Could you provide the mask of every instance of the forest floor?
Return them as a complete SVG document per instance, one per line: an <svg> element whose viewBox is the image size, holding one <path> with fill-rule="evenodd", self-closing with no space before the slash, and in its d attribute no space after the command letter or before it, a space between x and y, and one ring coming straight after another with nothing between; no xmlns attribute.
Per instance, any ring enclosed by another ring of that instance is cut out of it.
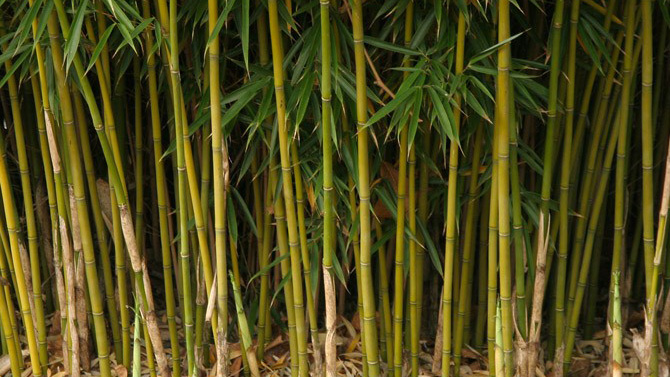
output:
<svg viewBox="0 0 670 377"><path fill-rule="evenodd" d="M608 375L607 362L608 358L607 335L605 331L600 331L590 340L578 340L570 372L570 377L598 377ZM338 357L337 372L339 376L362 376L360 332L357 321L340 317L335 340L338 346ZM259 367L263 376L291 376L288 335L280 334L267 343L264 359L259 361ZM63 341L60 332L60 321L57 314L50 317L48 343L50 365L46 377L62 377L67 375L63 362ZM466 345L462 352L461 376L489 376L487 356ZM640 375L639 358L635 352L636 334L629 331L624 338L624 375ZM434 372L433 357L434 340L422 340L421 344L419 376L435 376L440 374ZM230 355L230 364L229 375L232 377L244 375L243 361L239 343L231 343L229 347ZM118 377L126 377L133 373L116 362L116 356L111 354L113 373ZM553 377L552 364L550 361L536 369L536 377ZM82 370L82 376L100 376L96 369L97 360L92 356L89 370ZM169 334L166 319L163 314L160 319L164 343L169 345ZM142 348L142 376L151 376L151 371L147 362L146 354ZM0 356L0 377L9 373L8 358ZM32 376L29 367L28 351L24 350L24 356L26 367L22 377ZM216 358L214 347L210 347L208 364L212 364ZM214 371L210 368L203 368L200 376L214 376ZM667 365L667 361L661 356L661 365ZM321 343L325 338L325 333L320 333ZM185 359L183 346L180 358ZM409 375L409 368L402 375ZM312 351L310 343L309 349L310 355Z"/></svg>

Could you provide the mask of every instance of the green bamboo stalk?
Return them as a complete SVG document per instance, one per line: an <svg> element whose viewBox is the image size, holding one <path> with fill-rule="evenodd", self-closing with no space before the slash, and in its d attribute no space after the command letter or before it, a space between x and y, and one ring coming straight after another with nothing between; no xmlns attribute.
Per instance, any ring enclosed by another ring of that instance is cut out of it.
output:
<svg viewBox="0 0 670 377"><path fill-rule="evenodd" d="M302 260L305 293L309 327L311 336L315 370L321 370L322 363L318 332L317 314L315 310L314 297L314 291L312 287L311 276L311 265L308 247L307 232L305 222L305 205L304 192L300 161L298 154L297 141L291 144L291 158L293 162L293 170L295 178L296 207L300 248L300 257Z"/></svg>
<svg viewBox="0 0 670 377"><path fill-rule="evenodd" d="M290 261L286 258L289 254L289 249L287 235L287 230L284 201L284 197L280 194L273 197L276 225L277 243L280 257L283 258L281 262L281 274L288 277L283 289L285 296L289 337L291 371L292 375L298 375L300 369L298 352L299 353L297 334L297 327L295 314L294 293L292 286L293 275L291 270ZM270 166L270 191L274 193L278 183L278 178L276 170L279 169L279 165L276 161L276 157L272 156Z"/></svg>
<svg viewBox="0 0 670 377"><path fill-rule="evenodd" d="M266 336L266 325L269 329L270 325L266 311L269 313L268 288L268 277L269 271L268 267L270 250L272 246L272 241L274 237L273 231L271 225L272 216L270 212L267 208L272 208L273 203L272 196L273 192L267 179L266 185L264 207L263 230L263 243L261 247L261 253L259 257L259 268L262 272L261 277L259 303L259 311L257 329L258 344L257 353L257 358L263 360L265 349L265 344L268 339Z"/></svg>
<svg viewBox="0 0 670 377"><path fill-rule="evenodd" d="M553 174L553 169L554 139L556 136L556 125L559 81L559 77L561 70L561 44L562 40L561 36L562 32L564 12L564 0L557 0L555 4L550 34L551 42L551 53L549 87L547 110L547 118L546 135L543 162L543 170L541 194L542 203L541 208L542 216L545 222L549 222L549 203L551 199L551 190Z"/></svg>
<svg viewBox="0 0 670 377"><path fill-rule="evenodd" d="M0 213L0 236L2 239L3 256L0 256L2 273L3 273L2 277L6 280L11 280L15 293L15 297L19 297L19 293L17 292L18 286L16 282L16 277L11 257L11 252L9 238L5 230L6 228L6 223L2 215ZM14 339L15 347L17 351L21 349L21 340L19 337L19 333L18 320L15 315L10 315L10 321L12 337ZM12 298L10 285L4 286L6 301L5 303L8 313L13 314L15 313L15 307L13 302L10 298ZM18 357L19 365L22 370L25 366L23 357ZM66 316L64 314L61 321L62 329L65 329L64 323ZM9 274L7 274L7 270L9 270Z"/></svg>
<svg viewBox="0 0 670 377"><path fill-rule="evenodd" d="M623 203L625 200L625 180L626 176L625 165L627 158L628 142L627 144L629 110L630 112L632 76L634 32L635 28L635 7L632 1L627 7L624 21L626 25L626 36L625 41L622 72L623 80L620 105L621 107L621 120L625 123L620 126L616 160L615 193L615 203ZM624 240L624 206L616 205L614 212L614 232L613 239L612 272L614 274L621 271L621 259ZM613 298L614 290L614 278L610 285L610 292ZM609 317L610 319L610 325L612 325L613 315Z"/></svg>
<svg viewBox="0 0 670 377"><path fill-rule="evenodd" d="M268 209L273 207L273 188L270 181L269 174L266 174L264 208L266 209L263 213L263 241L259 258L259 268L262 272L260 285L259 312L257 329L258 343L257 355L258 359L262 360L264 356L265 346L267 339L266 334L266 330L271 328L268 318L270 313L268 298L268 275L267 266L274 236L272 226L271 228L272 215ZM269 62L268 32L267 13L261 12L257 26L259 57L261 66L267 66ZM269 128L271 119L265 119L266 125Z"/></svg>
<svg viewBox="0 0 670 377"><path fill-rule="evenodd" d="M101 115L92 90L90 83L85 75L84 68L79 55L75 54L73 62L80 85L81 90L87 102L93 122L107 165L110 178L110 184L121 189L115 190L115 194L119 210L124 238L134 273L136 283L142 293L142 303L141 308L144 312L161 374L168 375L167 363L164 353L153 305L153 298L146 268L142 258L138 253L134 232L133 221L128 207L127 194L121 171L122 166L115 158L115 153L119 147L113 148L105 132ZM55 0L54 3L58 16L60 27L66 40L69 38L70 26L61 0ZM50 35L58 36L56 21L52 14L47 25ZM62 60L62 52L59 45L55 43L57 40L52 39L52 50L55 50L54 45L56 45ZM98 348L99 353L105 354L106 346ZM64 74L61 66L57 71L64 79ZM90 289L92 295L99 295L94 289ZM104 89L105 85L101 85L104 99ZM101 341L99 337L95 337L97 342ZM116 139L112 139L113 144L116 144ZM111 114L105 118L113 118ZM105 80L100 80L100 84Z"/></svg>
<svg viewBox="0 0 670 377"><path fill-rule="evenodd" d="M653 185L653 158L652 104L653 57L652 11L651 0L641 0L642 28L642 36L641 41L642 45L641 78L642 82L641 99L641 119L640 123L642 148L641 150L642 160L642 197L643 239L645 262L647 294L648 299L653 293L650 289L652 276L651 272L654 255L654 233L653 210L654 206Z"/></svg>
<svg viewBox="0 0 670 377"><path fill-rule="evenodd" d="M402 376L403 358L403 346L402 337L403 333L404 285L405 228L406 208L407 200L406 196L407 190L408 131L410 125L405 124L400 131L399 139L400 145L398 155L398 176L397 199L397 210L395 240L394 290L393 321L393 349L394 353L393 362L393 374L397 376ZM409 1L405 10L405 29L404 40L406 44L411 40L413 19L413 1ZM405 58L402 65L409 66L409 58ZM407 74L403 75L406 79Z"/></svg>
<svg viewBox="0 0 670 377"><path fill-rule="evenodd" d="M654 224L653 213L654 207L653 184L653 131L652 116L653 94L652 90L653 78L653 32L652 28L653 18L653 8L650 0L641 0L642 30L641 93L641 114L640 127L641 131L642 179L642 198L643 238L645 262L647 295L648 302L655 301L656 297L656 288L653 281L657 279L657 266L660 262L660 256L656 257L654 250ZM650 371L652 376L658 376L658 337L655 331L651 329L651 350ZM657 329L656 316L652 312L653 322L653 329ZM658 249L663 245L660 241Z"/></svg>
<svg viewBox="0 0 670 377"><path fill-rule="evenodd" d="M39 349L39 355L42 372L46 374L47 352L45 316L42 295L38 243L37 232L33 202L30 178L30 172L26 150L25 133L22 120L19 99L18 84L13 74L8 77L8 85L16 145L16 149L20 174L22 197L24 203L28 245L32 285L32 291L37 329L37 341ZM4 64L7 72L11 72L12 66L11 59L7 59ZM2 49L7 52L7 44L3 43ZM4 24L0 20L0 29L4 29Z"/></svg>
<svg viewBox="0 0 670 377"><path fill-rule="evenodd" d="M458 260L453 256L457 253L456 246L457 231L456 227L458 176L459 143L455 140L451 140L449 156L449 175L447 199L446 235L444 281L442 305L443 303L442 316L442 376L449 376L451 359L452 321L452 301L454 274L454 260ZM456 51L456 67L455 71L457 75L462 73L464 61L465 25L465 16L461 10L458 19L458 29ZM460 125L460 117L461 111L460 107L461 99L457 94L454 109L454 133L458 136ZM460 373L456 369L455 376Z"/></svg>
<svg viewBox="0 0 670 377"><path fill-rule="evenodd" d="M521 201L518 154L518 128L516 112L513 106L515 95L513 83L510 88L510 102L512 106L510 113L510 168L512 211L512 231L515 255L515 271L517 322L520 336L524 340L528 338L528 310L529 304L526 297L528 291L532 294L532 290L526 287L525 277L526 257L530 248L529 235L524 225L521 208ZM531 265L529 268L529 275L534 276L535 267ZM528 259L533 260L532 256Z"/></svg>
<svg viewBox="0 0 670 377"><path fill-rule="evenodd" d="M14 335L11 329L12 327L10 319L10 314L7 309L7 300L11 298L5 296L5 290L0 288L0 322L2 325L4 341L5 339L4 348L9 356L9 357L12 376L20 376L22 372L21 362L19 361L20 355L20 349L17 351ZM1 256L0 259L4 259Z"/></svg>
<svg viewBox="0 0 670 377"><path fill-rule="evenodd" d="M254 360L250 364L251 372L250 370L252 376L256 377L260 376L258 368L258 364L255 360L255 356L252 349L252 342L249 328L243 305L241 296L236 278L234 277L232 272L229 272L232 284L238 321L240 330L241 340L243 348L243 353L247 355L247 357Z"/></svg>
<svg viewBox="0 0 670 377"><path fill-rule="evenodd" d="M670 199L670 154L667 153L665 174L660 207L654 258L653 265L650 291L652 292L647 302L647 311L645 321L645 331L646 343L650 345L652 349L645 352L650 352L651 360L649 367L649 371L651 375L658 374L658 359L654 360L654 356L658 357L658 337L655 333L658 328L658 311L657 304L658 300L657 296L658 292L660 276L660 268L667 229L667 216Z"/></svg>
<svg viewBox="0 0 670 377"><path fill-rule="evenodd" d="M331 57L330 0L321 0L320 5L321 49L321 98L322 124L323 178L323 259L322 264L324 279L324 287L326 326L327 332L324 344L325 348L326 376L331 377L336 376L337 348L334 340L335 334L337 300L335 290L335 276L332 263L336 242L334 215L334 210L336 206L336 199L333 186L332 129L331 118L332 114L331 103L332 99L331 92Z"/></svg>
<svg viewBox="0 0 670 377"><path fill-rule="evenodd" d="M492 143L491 184L491 189L489 205L488 236L488 258L487 281L487 347L489 355L495 355L496 331L496 319L498 279L498 243L499 207L498 203L499 199L498 180L498 153L499 143L497 143L498 137L499 127L494 127ZM492 376L495 377L498 365L496 358L489 358L489 363L488 368ZM496 106L496 115L495 120L499 118L498 111L498 106Z"/></svg>
<svg viewBox="0 0 670 377"><path fill-rule="evenodd" d="M592 205L591 200L592 196L591 193L595 190L594 179L597 174L596 169L596 161L602 150L598 146L602 144L610 124L607 120L608 109L617 102L613 100L612 92L615 81L614 80L617 69L616 64L612 64L609 68L607 75L604 79L603 90L601 90L600 100L598 101L594 112L595 116L592 121L592 135L588 150L585 169L582 175L580 192L585 193L580 198L578 213L583 214L576 219L574 242L572 249L574 252L570 266L568 309L573 305L578 272L578 268L588 223L586 219ZM614 47L612 52L611 61L617 62L622 49ZM616 45L620 46L623 41L624 34L622 30L618 35L616 41Z"/></svg>
<svg viewBox="0 0 670 377"><path fill-rule="evenodd" d="M587 303L585 317L585 323L583 335L584 339L593 339L593 335L595 331L595 320L597 308L598 295L599 291L598 284L601 265L602 254L606 216L601 216L597 229L593 260L589 274L589 279L587 291ZM602 212L607 214L607 203L605 203Z"/></svg>
<svg viewBox="0 0 670 377"><path fill-rule="evenodd" d="M405 206L406 202L407 174L408 138L408 125L401 130L400 137L400 147L398 155L398 162L399 166L397 196L397 212L395 244L394 282L393 329L393 347L394 353L393 362L393 371L394 375L402 375L403 359L402 355L403 351L402 337L403 313L404 266L405 244L404 240L406 211Z"/></svg>
<svg viewBox="0 0 670 377"><path fill-rule="evenodd" d="M120 215L115 196L116 187L110 182L109 188L112 211L112 233L115 251L115 267L117 274L117 287L119 294L119 303L121 322L121 335L122 351L117 356L124 365L129 369L131 361L130 313L127 294L128 290L126 276L126 261ZM110 100L108 99L102 103L105 109L105 132L112 141L116 139L116 134L113 116L108 115L112 113ZM101 77L100 81L102 91L107 94L105 98L109 97L108 90L111 73L104 64L105 59L99 59L96 63L96 69ZM85 116L83 107L80 98L75 97L75 109L82 123ZM96 44L95 32L90 17L86 17L85 23L92 42ZM91 163L86 167L89 187L95 182L94 172ZM90 149L88 145L88 140L82 140L82 149L85 157ZM100 28L105 28L105 21L100 19L98 23ZM97 215L93 216L97 227ZM79 132L85 132L85 128L82 124L83 130Z"/></svg>
<svg viewBox="0 0 670 377"><path fill-rule="evenodd" d="M567 323L567 333L565 334L563 367L566 371L570 365L576 334L577 325L581 311L581 307L587 282L593 248L595 240L595 235L599 217L601 213L615 149L619 133L617 127L612 131L607 144L607 149L605 157L603 160L603 166L597 188L591 216L589 218L589 231L584 246L582 261L579 276L579 282L575 297L574 306L570 312L570 316Z"/></svg>
<svg viewBox="0 0 670 377"><path fill-rule="evenodd" d="M177 1L171 1L169 9L170 31L170 69L172 84L172 100L175 128L175 137L177 150L178 201L180 210L178 219L180 239L180 257L182 284L184 298L183 311L184 330L186 343L187 367L187 374L191 376L195 367L194 349L193 316L191 280L190 272L191 266L188 239L188 220L187 183L183 130L181 99L179 93L180 86L179 69L179 61L177 23ZM225 271L221 275L221 281L226 282Z"/></svg>
<svg viewBox="0 0 670 377"><path fill-rule="evenodd" d="M459 301L455 335L454 340L454 371L456 376L460 374L461 353L464 343L464 328L466 325L466 313L471 294L471 286L470 282L473 270L470 266L474 267L474 263L475 235L476 231L474 223L478 208L479 182L479 171L481 164L481 156L483 144L483 139L484 127L480 124L477 129L473 145L471 173L469 184L467 210L465 222L465 227L463 257L463 268L464 272L461 276L460 287L460 297L465 298Z"/></svg>
<svg viewBox="0 0 670 377"><path fill-rule="evenodd" d="M417 267L415 272L417 283L417 305L415 310L417 311L416 317L419 319L416 331L421 335L423 299L424 266L425 248L423 245L424 240L422 231L416 234L418 243L422 245L417 250ZM418 215L418 219L420 223L426 226L428 218L428 196L429 192L428 183L428 164L425 158L421 158L419 162ZM426 151L430 149L430 140L431 128L426 126L425 133L422 138L423 150Z"/></svg>
<svg viewBox="0 0 670 377"><path fill-rule="evenodd" d="M410 326L410 344L412 376L414 377L418 376L419 368L419 339L420 335L419 330L419 317L420 313L418 309L418 289L419 281L416 273L418 261L417 248L421 248L414 239L409 240L410 270L410 290L408 304L409 302ZM409 158L408 162L409 168L408 176L409 182L408 186L409 200L408 204L409 214L409 229L411 236L415 239L417 232L416 207L417 196L416 193L416 148L414 142L410 146Z"/></svg>
<svg viewBox="0 0 670 377"><path fill-rule="evenodd" d="M612 321L613 325L612 348L612 364L611 368L613 377L620 377L624 374L622 372L623 364L623 352L622 348L623 344L622 323L621 298L620 291L620 274L613 275L614 284L613 308Z"/></svg>
<svg viewBox="0 0 670 377"><path fill-rule="evenodd" d="M382 335L380 332L380 338L383 334L385 340L384 344L381 348L387 353L381 357L386 357L386 362L389 363L393 361L393 345L391 341L393 330L392 331L391 308L388 290L388 276L387 261L386 244L380 245L378 250L379 260L378 273L379 277L380 303L381 316L380 317L380 328L384 330ZM377 239L380 241L383 235L381 223L378 218L375 222L375 228ZM388 372L390 376L393 372L390 368ZM386 339L390 340L386 343Z"/></svg>
<svg viewBox="0 0 670 377"><path fill-rule="evenodd" d="M477 265L477 315L475 321L475 325L474 344L478 349L482 349L486 348L487 342L486 337L487 309L488 291L487 293L488 275L487 257L488 251L488 239L489 233L487 230L489 223L489 213L491 192L489 191L484 196L480 206L481 210L479 222L479 251L477 257L479 262Z"/></svg>
<svg viewBox="0 0 670 377"><path fill-rule="evenodd" d="M289 147L288 128L285 104L283 62L284 55L279 25L277 5L276 0L270 0L268 4L274 78L275 94L277 110L278 136L282 174L282 191L286 208L286 219L291 260L291 271L294 276L292 282L294 293L295 319L298 344L299 372L301 376L305 376L309 373L304 315L303 294L303 286L299 278L301 269L300 256L300 246L293 187L293 178L291 174L291 159Z"/></svg>
<svg viewBox="0 0 670 377"><path fill-rule="evenodd" d="M567 90L565 108L565 118L563 148L563 160L561 166L559 222L559 234L558 265L556 285L556 320L555 324L556 330L556 348L558 349L562 346L565 320L565 305L567 262L569 241L569 197L570 163L572 150L574 119L576 55L577 31L580 4L580 0L573 0L570 17L567 70ZM557 357L561 357L564 353L558 352ZM555 362L560 363L561 359Z"/></svg>
<svg viewBox="0 0 670 377"><path fill-rule="evenodd" d="M29 301L27 286L23 269L21 265L19 251L19 237L20 227L18 213L11 189L10 177L6 162L6 152L4 136L0 135L0 188L3 199L3 205L5 216L6 227L9 237L9 250L5 250L11 252L11 257L8 257L8 262L12 264L16 275L15 288L19 301L19 305L21 309L27 340L30 352L32 370L34 375L41 376L42 370L39 358L39 351L37 342L36 331L32 315L33 315Z"/></svg>
<svg viewBox="0 0 670 377"><path fill-rule="evenodd" d="M8 313L12 314L9 318L10 327L5 327L6 331L5 337L9 336L13 341L13 347L17 350L21 349L17 320L15 314L14 305L11 299L12 298L10 284L16 292L17 287L15 275L11 261L11 253L8 236L5 230L6 226L1 212L0 214L0 238L1 242L0 246L2 253L0 256L0 276L8 282L3 288L4 293L6 300L1 302L0 305L4 306ZM25 365L22 357L18 357L19 369L23 369Z"/></svg>
<svg viewBox="0 0 670 377"><path fill-rule="evenodd" d="M208 46L209 70L210 107L212 128L212 152L214 207L215 250L216 258L216 270L219 277L217 285L217 307L218 315L217 322L221 325L215 327L218 339L217 344L225 344L228 330L228 312L227 305L228 289L227 282L225 278L227 270L226 235L226 202L227 186L223 176L229 174L222 169L228 166L224 158L227 158L220 122L221 116L220 94L219 51L219 36L213 32L217 21L217 1L208 0L208 26L209 34L213 34Z"/></svg>
<svg viewBox="0 0 670 377"><path fill-rule="evenodd" d="M107 377L111 374L110 369L109 352L101 299L98 284L98 275L95 263L95 258L87 204L85 200L85 191L76 132L74 128L74 113L64 71L58 64L54 65L59 93L61 112L63 119L63 125L69 146L66 150L69 157L68 161L73 181L74 194L76 202L80 228L82 245L84 254L86 274L91 302L100 369L102 375ZM52 55L55 61L64 61L59 41L60 37L54 13L49 16L48 29L50 35Z"/></svg>
<svg viewBox="0 0 670 377"><path fill-rule="evenodd" d="M371 262L370 213L370 191L369 152L368 143L369 133L367 129L367 98L365 49L363 43L363 23L362 0L355 0L352 5L352 20L355 60L356 92L358 159L358 188L360 219L360 261L361 289L358 293L362 296L363 306L362 320L368 369L369 376L376 377L380 374L378 351L377 329L375 315L375 308Z"/></svg>
<svg viewBox="0 0 670 377"><path fill-rule="evenodd" d="M147 72L149 88L152 132L156 187L158 211L161 253L162 257L165 294L166 313L170 337L170 342L172 354L172 370L175 375L180 375L180 359L179 346L175 316L175 303L171 256L170 255L170 243L168 225L165 170L162 160L162 142L157 79L155 55L151 53L146 55L147 63ZM144 34L147 51L153 51L154 40L148 29ZM148 18L150 14L149 0L142 0L143 17Z"/></svg>
<svg viewBox="0 0 670 377"><path fill-rule="evenodd" d="M498 179L497 186L499 193L498 201L499 209L499 239L500 293L502 320L504 364L505 377L512 377L514 368L513 359L513 334L514 330L512 308L512 275L510 248L509 188L509 178L510 112L514 109L510 100L512 88L510 81L511 57L511 46L509 42L498 50L498 67L496 103L499 110L496 119L496 128L500 129L495 140L498 145ZM510 36L509 11L509 1L503 0L498 3L499 22L498 27L498 39L499 43L507 40Z"/></svg>
<svg viewBox="0 0 670 377"><path fill-rule="evenodd" d="M85 122L83 106L79 93L73 93L75 100L75 107L78 115L76 124L81 144L83 158L89 194L91 199L91 207L93 215L100 252L107 307L114 340L117 357L121 357L122 353L122 342L118 314L116 310L116 302L110 257L105 226L99 199L92 154Z"/></svg>
<svg viewBox="0 0 670 377"><path fill-rule="evenodd" d="M352 246L352 250L354 257L355 274L357 291L357 312L360 319L363 314L363 304L361 292L362 292L362 285L360 263L360 247L359 228L354 225L358 219L358 209L356 203L356 192L354 179L350 172L348 179L348 202L350 210L350 224L352 224L350 238ZM361 330L361 347L363 375L368 377L368 369L365 338L365 332ZM349 135L349 127L346 118L346 113L343 113L342 127L345 134ZM349 141L345 138L345 147L350 149L352 153L356 150L350 145ZM388 320L389 326L391 326L390 313L390 302L389 305L389 313ZM387 342L387 346L392 344L392 342ZM388 291L388 283L386 289ZM388 354L388 346L387 351Z"/></svg>

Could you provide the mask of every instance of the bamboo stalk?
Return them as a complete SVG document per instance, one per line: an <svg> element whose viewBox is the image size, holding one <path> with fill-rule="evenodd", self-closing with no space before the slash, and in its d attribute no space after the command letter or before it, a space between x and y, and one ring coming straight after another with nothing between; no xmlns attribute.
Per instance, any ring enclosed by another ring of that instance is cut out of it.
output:
<svg viewBox="0 0 670 377"><path fill-rule="evenodd" d="M354 0L352 8L352 23L355 58L357 131L358 153L358 191L360 218L360 259L361 291L363 307L362 318L365 337L365 347L369 376L376 377L380 374L378 351L378 346L372 276L370 252L371 245L370 232L370 192L369 151L368 144L369 136L367 128L367 105L365 55L363 40L363 23L362 0Z"/></svg>
<svg viewBox="0 0 670 377"><path fill-rule="evenodd" d="M511 43L507 43L498 50L498 75L496 99L498 110L498 116L496 120L496 126L499 130L495 141L498 145L498 178L497 187L499 191L498 201L499 209L499 239L500 293L502 320L502 335L505 377L512 377L514 368L513 359L513 340L512 287L512 276L510 246L509 176L510 112L514 110L510 102L511 91L513 90L510 80L511 58ZM510 36L509 13L509 4L508 0L504 0L499 3L498 43L508 40Z"/></svg>
<svg viewBox="0 0 670 377"><path fill-rule="evenodd" d="M568 217L569 205L569 195L570 163L572 150L574 122L575 84L577 30L580 4L580 0L573 0L570 15L570 20L567 71L567 91L565 107L565 124L563 146L563 160L561 165L559 227L558 267L556 285L556 336L555 340L557 350L562 347L565 317L565 296L566 292L565 285L566 280L569 236L569 221ZM563 352L557 352L557 358L562 357ZM561 360L557 359L555 363L560 364Z"/></svg>
<svg viewBox="0 0 670 377"><path fill-rule="evenodd" d="M326 326L327 332L324 344L325 350L326 376L332 377L336 375L337 350L334 338L336 329L336 314L337 300L335 290L335 278L332 261L336 243L334 216L334 210L336 206L333 183L332 132L331 116L332 112L331 105L332 98L331 93L331 41L330 18L330 0L322 0L320 6L321 46L322 50L321 57L322 66L321 85L322 137L323 163L323 194L324 198L323 209L323 259L322 264L324 279L324 286Z"/></svg>
<svg viewBox="0 0 670 377"><path fill-rule="evenodd" d="M170 255L170 245L168 224L166 191L165 187L166 181L164 167L162 160L162 144L160 115L159 110L155 55L151 53L146 56L149 88L154 163L158 211L161 253L162 257L165 294L166 313L170 337L170 342L172 354L172 370L175 375L180 375L180 357L179 346L175 316L175 303L171 256ZM148 30L144 35L147 51L153 51L154 40ZM150 13L149 0L142 0L142 9L144 17L148 17Z"/></svg>

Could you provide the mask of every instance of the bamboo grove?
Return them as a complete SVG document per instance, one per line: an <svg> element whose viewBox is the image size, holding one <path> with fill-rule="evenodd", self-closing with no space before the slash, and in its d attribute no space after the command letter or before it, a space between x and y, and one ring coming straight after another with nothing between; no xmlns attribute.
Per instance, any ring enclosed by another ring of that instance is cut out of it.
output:
<svg viewBox="0 0 670 377"><path fill-rule="evenodd" d="M666 222L670 205L670 58L670 4L665 0L181 0L0 0L0 375L48 377L62 371L70 375L133 376L269 375L458 376L484 370L490 376L639 375L661 377L670 373L670 262Z"/></svg>

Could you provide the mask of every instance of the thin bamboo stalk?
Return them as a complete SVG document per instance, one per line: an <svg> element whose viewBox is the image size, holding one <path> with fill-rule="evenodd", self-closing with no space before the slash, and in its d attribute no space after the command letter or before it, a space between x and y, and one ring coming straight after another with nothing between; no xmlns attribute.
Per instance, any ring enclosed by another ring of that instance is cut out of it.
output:
<svg viewBox="0 0 670 377"><path fill-rule="evenodd" d="M155 55L151 52L147 57L147 72L149 88L153 146L153 153L155 170L156 192L157 197L161 253L162 257L165 294L166 299L165 303L172 355L172 370L175 375L180 375L180 357L179 346L175 316L175 303L171 256L170 255L170 243L168 225L165 170L162 160L162 142L157 79ZM153 37L147 29L144 35L147 51L153 51ZM150 13L149 0L142 0L143 17L149 17Z"/></svg>
<svg viewBox="0 0 670 377"><path fill-rule="evenodd" d="M301 269L300 256L300 245L293 187L293 178L291 174L290 152L289 147L288 128L285 105L283 62L284 55L279 25L277 5L276 0L270 0L268 4L274 78L275 94L277 110L278 136L282 174L282 191L286 208L286 219L291 260L291 271L294 276L292 282L294 293L293 297L295 309L295 317L298 346L299 368L299 374L304 377L309 373L304 315L303 294L303 286L299 278Z"/></svg>
<svg viewBox="0 0 670 377"><path fill-rule="evenodd" d="M479 182L479 170L481 166L481 156L483 144L484 128L481 123L477 128L473 146L471 173L468 192L467 214L466 212L463 256L463 268L464 272L461 276L460 287L460 297L465 298L459 301L455 335L454 340L454 373L458 376L460 372L461 354L464 343L464 328L466 325L466 313L471 292L471 286L469 282L471 279L473 270L470 266L474 267L474 262L475 236L476 230L474 224L478 208Z"/></svg>
<svg viewBox="0 0 670 377"><path fill-rule="evenodd" d="M512 290L512 275L510 247L509 175L510 113L513 109L510 99L512 88L510 81L511 57L511 43L507 43L498 50L498 75L496 101L498 109L498 116L496 120L496 127L499 131L495 140L498 144L498 179L497 186L499 193L498 201L499 209L499 239L500 293L502 321L504 365L505 377L512 377L514 369L513 358L513 337ZM509 1L504 0L499 2L498 9L499 20L498 27L498 39L499 43L507 40L510 36Z"/></svg>
<svg viewBox="0 0 670 377"><path fill-rule="evenodd" d="M326 317L326 338L324 343L325 351L326 375L332 377L336 376L337 351L335 341L337 300L335 290L335 276L332 263L336 242L334 215L334 210L336 206L336 199L333 186L332 129L331 119L332 115L331 103L332 99L331 90L331 41L330 18L330 0L321 0L320 5L321 49L321 94L322 128L323 174L323 195L324 199L323 208L323 259L322 264L324 279L324 290Z"/></svg>
<svg viewBox="0 0 670 377"><path fill-rule="evenodd" d="M257 326L258 342L257 356L261 361L264 356L265 344L268 339L266 333L270 328L269 315L270 311L268 299L268 273L267 266L269 262L269 257L274 238L273 227L271 227L272 215L268 209L273 207L273 187L271 186L270 173L267 172L265 182L265 192L263 218L263 228L262 232L263 236L263 241L259 258L259 269L263 271L261 275L258 324ZM267 15L265 12L261 12L257 26L259 57L261 66L267 66L270 60L268 42L268 30ZM266 125L270 129L271 119L265 119Z"/></svg>
<svg viewBox="0 0 670 377"><path fill-rule="evenodd" d="M135 277L135 281L142 293L141 308L144 312L161 374L167 375L167 363L164 353L153 305L153 297L143 258L138 253L137 245L134 235L133 221L128 207L127 194L120 164L116 162L114 151L119 149L109 145L110 141L105 133L101 116L90 83L85 75L84 68L80 57L77 53L72 60L79 80L82 92L86 100L108 169L110 177L110 184L122 189L114 190L119 210L124 239ZM70 26L61 0L54 1L59 23L66 40L69 38ZM58 35L56 21L53 14L49 19L48 26L50 35ZM98 347L99 353L105 355L107 346ZM91 295L99 295L94 289L90 286ZM53 51L55 42L52 38L52 49ZM100 339L96 336L96 341L100 343ZM62 57L59 44L58 49ZM112 139L115 145L116 140ZM63 76L62 72L58 73Z"/></svg>
<svg viewBox="0 0 670 377"><path fill-rule="evenodd" d="M570 172L571 168L570 164L573 145L574 119L576 55L577 32L580 4L580 0L573 0L570 15L567 70L567 90L565 108L565 118L563 148L563 159L561 166L559 222L559 247L557 255L558 259L558 267L556 285L556 336L555 340L557 350L562 346L564 332L565 312L566 276L569 241L569 188ZM558 352L556 356L560 358L564 353ZM561 360L555 361L560 364Z"/></svg>
<svg viewBox="0 0 670 377"><path fill-rule="evenodd" d="M277 195L273 197L275 214L277 241L280 257L283 258L281 262L281 274L288 277L283 289L285 296L289 334L290 355L291 371L292 375L296 375L300 372L299 358L298 354L299 352L297 334L297 327L295 313L293 284L292 286L293 275L291 269L290 262L287 258L289 255L289 249L287 235L287 230L284 201L283 195ZM279 167L274 156L272 156L270 167L270 191L274 193L278 182L278 177L276 171Z"/></svg>
<svg viewBox="0 0 670 377"><path fill-rule="evenodd" d="M615 149L619 133L617 127L612 131L607 144L607 150L604 159L593 206L592 214L589 218L589 231L584 246L582 264L579 275L579 282L575 297L574 306L570 312L570 316L567 323L567 332L565 336L564 351L563 368L569 368L570 363L574 346L577 325L581 311L581 304L583 300L588 277L596 230L605 195Z"/></svg>
<svg viewBox="0 0 670 377"><path fill-rule="evenodd" d="M369 134L367 127L367 105L365 49L363 43L363 23L362 0L354 0L352 8L352 20L355 60L356 92L358 159L358 190L360 219L360 261L361 289L359 293L362 297L363 307L362 319L368 370L369 376L374 377L380 375L377 332L371 263L370 212L370 193L369 150L368 146Z"/></svg>
<svg viewBox="0 0 670 377"><path fill-rule="evenodd" d="M404 282L405 233L407 180L408 138L408 133L409 125L405 124L400 131L399 139L398 166L397 211L396 221L395 244L394 284L393 327L393 349L394 353L393 362L393 374L397 376L402 376L403 358L403 346L402 342L403 328L404 290L405 280ZM413 2L409 1L405 10L405 44L411 40L413 19ZM408 66L410 59L404 58L404 66Z"/></svg>
<svg viewBox="0 0 670 377"><path fill-rule="evenodd" d="M495 355L496 333L496 314L498 298L497 296L498 284L498 245L499 207L498 203L499 199L498 180L498 153L499 143L497 143L498 137L499 127L494 127L492 144L491 183L491 189L489 205L488 236L488 258L487 281L487 347L489 355ZM489 370L493 377L495 377L497 370L497 359L493 358L489 358ZM496 119L498 119L498 105L496 108Z"/></svg>

